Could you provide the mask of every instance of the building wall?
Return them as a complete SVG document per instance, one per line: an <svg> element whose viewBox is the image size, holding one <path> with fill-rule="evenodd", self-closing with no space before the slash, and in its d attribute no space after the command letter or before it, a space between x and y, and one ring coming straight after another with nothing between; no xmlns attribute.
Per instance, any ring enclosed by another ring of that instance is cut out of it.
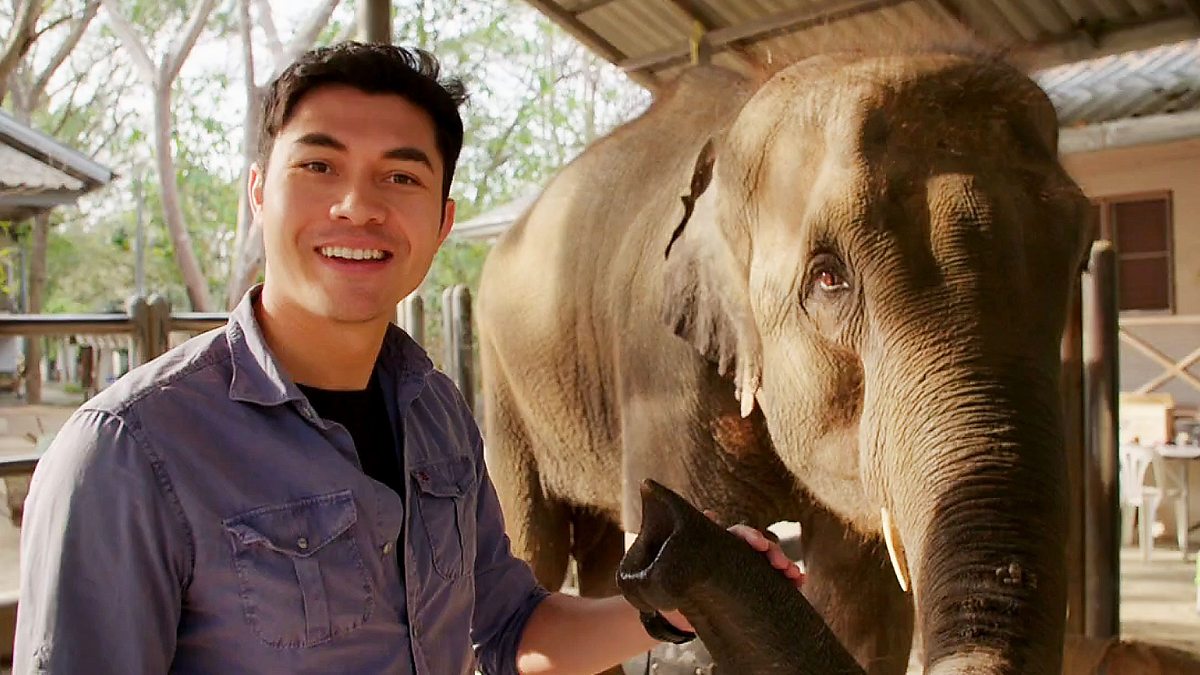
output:
<svg viewBox="0 0 1200 675"><path fill-rule="evenodd" d="M1069 173L1090 197L1112 197L1130 194L1168 190L1172 191L1173 211L1175 314L1200 314L1200 138L1174 142L1075 154L1063 157L1063 163Z"/></svg>
<svg viewBox="0 0 1200 675"><path fill-rule="evenodd" d="M1122 195L1170 190L1172 194L1172 227L1176 315L1200 315L1200 138L1181 141L1068 155L1063 158L1064 167L1090 197L1116 197ZM1132 333L1150 343L1173 359L1182 358L1200 345L1200 325L1193 323L1187 325L1125 327ZM1120 354L1121 390L1132 390L1163 371L1163 367L1123 342ZM1200 392L1176 378L1158 391L1172 394L1177 404L1189 413L1200 408ZM1175 543L1175 518L1171 502L1162 505L1156 515L1164 530L1158 545L1169 548ZM1189 461L1193 523L1200 509L1200 461ZM1189 371L1200 376L1200 365L1194 365ZM1198 533L1193 531L1193 543Z"/></svg>

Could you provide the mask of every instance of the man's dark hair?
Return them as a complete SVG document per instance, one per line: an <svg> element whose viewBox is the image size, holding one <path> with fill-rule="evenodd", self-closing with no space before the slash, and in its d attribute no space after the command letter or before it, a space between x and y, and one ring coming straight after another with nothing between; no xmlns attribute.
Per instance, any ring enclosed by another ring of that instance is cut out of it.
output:
<svg viewBox="0 0 1200 675"><path fill-rule="evenodd" d="M304 53L269 85L260 111L257 161L264 171L276 137L289 120L300 100L310 91L325 85L349 86L370 94L396 94L423 110L432 118L438 148L443 160L443 199L447 198L463 141L463 124L458 109L467 97L463 83L457 79L440 79L440 66L435 56L421 49L409 49L385 44L344 42L334 46L317 48Z"/></svg>

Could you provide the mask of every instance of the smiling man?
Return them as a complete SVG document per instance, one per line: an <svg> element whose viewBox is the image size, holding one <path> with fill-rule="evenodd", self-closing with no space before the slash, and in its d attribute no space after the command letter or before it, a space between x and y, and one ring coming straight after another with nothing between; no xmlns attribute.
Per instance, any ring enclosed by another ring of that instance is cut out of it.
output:
<svg viewBox="0 0 1200 675"><path fill-rule="evenodd" d="M80 408L57 436L35 473L25 513L15 673L432 673L595 672L653 646L636 612L623 598L582 599L549 592L537 585L527 564L512 557L476 426L458 391L409 337L391 323L397 302L417 288L453 224L454 204L447 196L462 141L461 84L439 83L437 63L429 54L387 46L349 43L306 53L271 85L261 115L259 158L250 175L249 194L267 252L264 283L247 294L224 328L202 335L135 370ZM800 572L758 533L741 527L739 533L795 580ZM660 636L685 638L686 622L677 615L649 624Z"/></svg>

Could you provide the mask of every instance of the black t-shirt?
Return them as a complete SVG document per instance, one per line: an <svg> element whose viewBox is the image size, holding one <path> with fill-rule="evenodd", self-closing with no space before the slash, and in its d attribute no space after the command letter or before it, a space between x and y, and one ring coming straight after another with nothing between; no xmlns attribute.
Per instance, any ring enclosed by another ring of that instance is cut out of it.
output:
<svg viewBox="0 0 1200 675"><path fill-rule="evenodd" d="M398 435L393 432L382 390L376 376L372 375L367 388L363 390L340 391L320 389L302 385L298 385L319 416L326 420L337 422L346 428L351 436L364 472L370 477L385 484L403 498L405 486L401 463L401 449L397 447Z"/></svg>

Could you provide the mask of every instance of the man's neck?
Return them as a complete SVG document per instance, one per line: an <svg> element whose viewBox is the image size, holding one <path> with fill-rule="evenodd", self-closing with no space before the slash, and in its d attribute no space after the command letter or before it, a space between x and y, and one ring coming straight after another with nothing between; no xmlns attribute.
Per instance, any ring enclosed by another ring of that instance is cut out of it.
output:
<svg viewBox="0 0 1200 675"><path fill-rule="evenodd" d="M327 390L361 390L367 388L387 327L386 317L377 322L339 323L309 314L299 307L276 305L266 293L254 303L255 316L268 346L285 371L296 383Z"/></svg>

